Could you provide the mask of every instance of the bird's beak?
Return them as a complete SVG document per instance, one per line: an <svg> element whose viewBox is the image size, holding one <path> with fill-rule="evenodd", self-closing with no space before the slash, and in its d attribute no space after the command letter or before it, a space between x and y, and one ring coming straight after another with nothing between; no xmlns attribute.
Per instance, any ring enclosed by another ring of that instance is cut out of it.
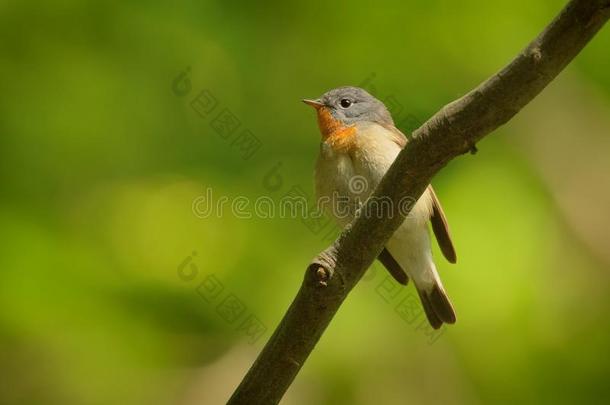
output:
<svg viewBox="0 0 610 405"><path fill-rule="evenodd" d="M324 106L324 104L318 100L306 99L301 100L306 104L310 106L311 106L317 110Z"/></svg>

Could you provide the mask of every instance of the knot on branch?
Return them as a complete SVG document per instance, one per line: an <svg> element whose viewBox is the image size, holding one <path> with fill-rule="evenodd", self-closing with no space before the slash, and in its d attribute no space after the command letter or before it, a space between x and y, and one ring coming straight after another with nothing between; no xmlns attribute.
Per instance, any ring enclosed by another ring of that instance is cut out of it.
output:
<svg viewBox="0 0 610 405"><path fill-rule="evenodd" d="M306 280L310 281L310 285L315 285L321 287L327 287L329 283L337 273L335 272L336 262L336 249L334 244L316 256L309 265L307 269Z"/></svg>
<svg viewBox="0 0 610 405"><path fill-rule="evenodd" d="M540 47L541 46L535 46L530 48L530 52L529 52L532 57L534 62L536 63L542 60L543 54L542 56L542 51Z"/></svg>
<svg viewBox="0 0 610 405"><path fill-rule="evenodd" d="M329 272L323 267L319 267L316 272L316 276L318 277L318 284L321 286L326 287L327 285L327 281L329 278Z"/></svg>

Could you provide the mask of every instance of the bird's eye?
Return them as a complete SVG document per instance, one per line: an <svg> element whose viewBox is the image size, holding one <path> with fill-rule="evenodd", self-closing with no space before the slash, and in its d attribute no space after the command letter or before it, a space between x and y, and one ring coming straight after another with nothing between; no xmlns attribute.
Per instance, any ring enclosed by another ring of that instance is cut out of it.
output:
<svg viewBox="0 0 610 405"><path fill-rule="evenodd" d="M345 98L340 100L340 106L343 108L348 108L352 105L352 101L348 99Z"/></svg>

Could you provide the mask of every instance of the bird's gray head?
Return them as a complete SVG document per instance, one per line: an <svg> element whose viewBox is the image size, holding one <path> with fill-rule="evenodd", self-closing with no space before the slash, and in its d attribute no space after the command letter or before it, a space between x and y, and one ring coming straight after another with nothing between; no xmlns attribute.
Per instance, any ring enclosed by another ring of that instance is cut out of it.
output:
<svg viewBox="0 0 610 405"><path fill-rule="evenodd" d="M316 108L320 115L320 110L326 110L331 114L333 118L339 121L344 125L350 125L359 122L365 121L374 122L383 125L393 125L392 117L382 102L378 100L362 88L347 86L333 89L325 93L318 100L302 100L306 103Z"/></svg>

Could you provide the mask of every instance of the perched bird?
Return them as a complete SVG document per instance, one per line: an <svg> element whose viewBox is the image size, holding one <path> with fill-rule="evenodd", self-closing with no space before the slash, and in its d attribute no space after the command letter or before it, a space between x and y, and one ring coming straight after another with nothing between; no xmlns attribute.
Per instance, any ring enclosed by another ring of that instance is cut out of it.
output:
<svg viewBox="0 0 610 405"><path fill-rule="evenodd" d="M317 197L326 212L336 220L340 226L345 226L352 220L359 206L353 201L364 202L378 184L403 147L408 147L407 138L395 125L391 115L383 103L361 88L353 87L341 87L329 91L316 100L306 99L302 101L316 109L319 128L322 136L320 150L315 169L315 185ZM455 312L442 284L432 257L428 225L430 221L442 252L449 262L456 263L456 256L445 216L433 189L430 185L414 206L405 220L388 241L379 259L397 281L406 286L409 277L413 279L429 323L437 330L444 323L454 324L456 320Z"/></svg>

